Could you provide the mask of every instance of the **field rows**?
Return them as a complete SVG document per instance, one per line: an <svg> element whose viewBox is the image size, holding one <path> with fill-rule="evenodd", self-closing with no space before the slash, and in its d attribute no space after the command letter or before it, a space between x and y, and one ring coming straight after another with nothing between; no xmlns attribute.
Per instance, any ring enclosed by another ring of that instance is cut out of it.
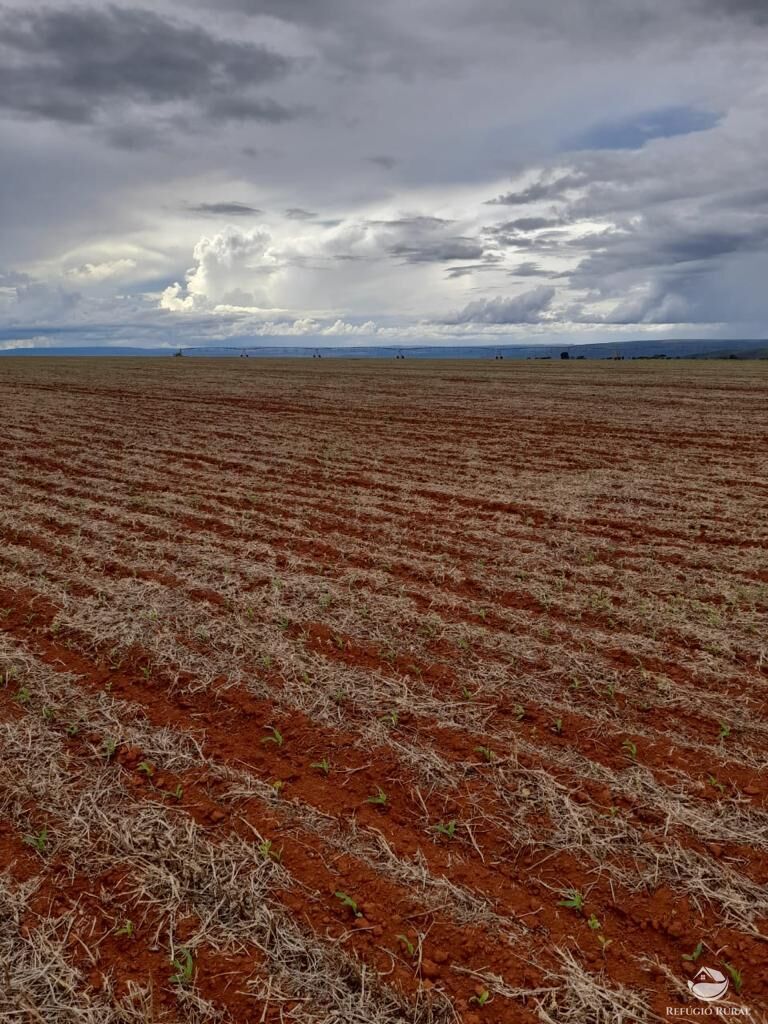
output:
<svg viewBox="0 0 768 1024"><path fill-rule="evenodd" d="M686 1002L691 950L734 971L730 997L760 1016L768 998L768 807L768 521L760 514L768 489L768 376L762 368L695 366L393 366L210 363L58 362L0 364L6 418L0 460L9 499L0 516L1 842L9 866L0 897L12 910L0 939L16 952L19 968L2 1000L49 1020L563 1021L649 1021ZM99 938L96 962L85 957L87 927ZM171 981L173 959L189 965L189 977ZM563 906L575 891L584 908Z"/></svg>

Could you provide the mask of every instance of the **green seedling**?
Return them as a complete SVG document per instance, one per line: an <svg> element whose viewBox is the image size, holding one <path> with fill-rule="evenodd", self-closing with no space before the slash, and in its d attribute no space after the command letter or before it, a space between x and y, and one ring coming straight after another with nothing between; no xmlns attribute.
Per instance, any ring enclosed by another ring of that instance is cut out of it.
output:
<svg viewBox="0 0 768 1024"><path fill-rule="evenodd" d="M194 977L195 965L192 953L187 949L180 949L176 958L172 960L172 967L176 968L176 973L170 976L169 980L171 984L177 985L181 987L186 987L190 985Z"/></svg>
<svg viewBox="0 0 768 1024"><path fill-rule="evenodd" d="M474 699L480 690L472 691L468 686L464 685L462 687L462 695L464 699L470 701Z"/></svg>
<svg viewBox="0 0 768 1024"><path fill-rule="evenodd" d="M724 965L731 979L734 988L737 994L741 993L743 985L743 976L740 970L739 970L734 966L724 961Z"/></svg>
<svg viewBox="0 0 768 1024"><path fill-rule="evenodd" d="M563 726L563 722L562 718L558 718L553 721L551 728L554 733L558 735L562 735Z"/></svg>
<svg viewBox="0 0 768 1024"><path fill-rule="evenodd" d="M354 917L359 918L363 916L355 900L347 894L341 891L336 891L334 894L335 898L338 899L343 906L351 911Z"/></svg>
<svg viewBox="0 0 768 1024"><path fill-rule="evenodd" d="M115 930L115 935L119 937L123 937L131 938L133 934L134 928L132 921L130 919L126 919L120 927Z"/></svg>
<svg viewBox="0 0 768 1024"><path fill-rule="evenodd" d="M561 894L565 897L557 903L558 905L575 911L579 913L583 912L584 901L584 897L582 893L574 889L570 889Z"/></svg>
<svg viewBox="0 0 768 1024"><path fill-rule="evenodd" d="M283 849L275 849L272 840L265 840L264 842L260 843L258 848L260 853L265 859L280 863L282 857Z"/></svg>
<svg viewBox="0 0 768 1024"><path fill-rule="evenodd" d="M282 747L285 739L279 729L271 725L268 730L270 734L266 736L262 739L262 743L274 743L277 747Z"/></svg>
<svg viewBox="0 0 768 1024"><path fill-rule="evenodd" d="M456 820L451 820L446 823L441 822L433 826L435 831L451 839L455 838L456 828Z"/></svg>
<svg viewBox="0 0 768 1024"><path fill-rule="evenodd" d="M399 715L397 710L391 710L380 717L380 720L393 728L398 725Z"/></svg>
<svg viewBox="0 0 768 1024"><path fill-rule="evenodd" d="M56 716L56 712L55 708L49 706L45 706L42 710L42 716L47 722L51 722L55 720Z"/></svg>
<svg viewBox="0 0 768 1024"><path fill-rule="evenodd" d="M403 934L398 934L396 937L398 941L410 958L413 958L416 954L416 949L413 943Z"/></svg>
<svg viewBox="0 0 768 1024"><path fill-rule="evenodd" d="M588 926L594 931L598 931L601 927L601 923L594 913L592 913L587 921Z"/></svg>
<svg viewBox="0 0 768 1024"><path fill-rule="evenodd" d="M28 687L22 685L17 692L14 698L18 703L22 704L26 704L30 701L31 697L31 693Z"/></svg>
<svg viewBox="0 0 768 1024"><path fill-rule="evenodd" d="M183 799L184 791L182 786L179 782L173 790L165 790L164 793L167 796L171 796L175 798L179 802Z"/></svg>
<svg viewBox="0 0 768 1024"><path fill-rule="evenodd" d="M725 791L725 787L723 783L719 781L716 777L710 774L707 779L708 783L713 787L717 789L722 793L726 792Z"/></svg>
<svg viewBox="0 0 768 1024"><path fill-rule="evenodd" d="M629 739L625 739L622 744L622 749L626 750L631 760L636 760L637 756L637 745Z"/></svg>
<svg viewBox="0 0 768 1024"><path fill-rule="evenodd" d="M682 959L689 962L696 962L700 957L704 949L703 942L699 941L697 945L691 954L683 954Z"/></svg>
<svg viewBox="0 0 768 1024"><path fill-rule="evenodd" d="M322 761L317 762L313 762L310 767L314 768L321 772L324 776L328 776L330 772L330 763L328 758L323 758Z"/></svg>
<svg viewBox="0 0 768 1024"><path fill-rule="evenodd" d="M612 944L613 940L608 938L601 934L597 934L597 939L601 947L601 950L604 956L609 946Z"/></svg>
<svg viewBox="0 0 768 1024"><path fill-rule="evenodd" d="M483 989L469 999L469 1004L475 1004L481 1008L487 1005L491 1000L491 995L488 989Z"/></svg>
<svg viewBox="0 0 768 1024"><path fill-rule="evenodd" d="M106 739L102 745L102 753L106 760L110 760L114 755L119 744L113 739Z"/></svg>
<svg viewBox="0 0 768 1024"><path fill-rule="evenodd" d="M367 797L367 802L376 805L385 806L388 801L388 797L385 791L384 791L378 786L376 795Z"/></svg>
<svg viewBox="0 0 768 1024"><path fill-rule="evenodd" d="M285 785L285 781L277 779L272 782L271 786L275 793L278 797Z"/></svg>
<svg viewBox="0 0 768 1024"><path fill-rule="evenodd" d="M155 769L150 762L143 760L138 764L137 769L140 772L145 774L147 778L151 778L154 774Z"/></svg>
<svg viewBox="0 0 768 1024"><path fill-rule="evenodd" d="M66 729L67 735L71 737L75 737L79 733L80 729L79 725L75 723L70 723Z"/></svg>
<svg viewBox="0 0 768 1024"><path fill-rule="evenodd" d="M718 736L718 739L722 741L729 737L731 733L731 727L726 723L721 721L719 724L720 728Z"/></svg>
<svg viewBox="0 0 768 1024"><path fill-rule="evenodd" d="M145 680L149 680L151 674L151 670L149 666L143 666L141 669L141 673Z"/></svg>
<svg viewBox="0 0 768 1024"><path fill-rule="evenodd" d="M45 828L37 833L24 835L23 839L24 843L32 847L40 854L44 853L47 847L48 839L48 832Z"/></svg>
<svg viewBox="0 0 768 1024"><path fill-rule="evenodd" d="M496 756L493 750L487 746L479 745L474 748L475 752L481 755L484 760L489 763L493 762Z"/></svg>
<svg viewBox="0 0 768 1024"><path fill-rule="evenodd" d="M517 704L514 709L516 721L521 721L525 718L526 714L525 708L521 705Z"/></svg>

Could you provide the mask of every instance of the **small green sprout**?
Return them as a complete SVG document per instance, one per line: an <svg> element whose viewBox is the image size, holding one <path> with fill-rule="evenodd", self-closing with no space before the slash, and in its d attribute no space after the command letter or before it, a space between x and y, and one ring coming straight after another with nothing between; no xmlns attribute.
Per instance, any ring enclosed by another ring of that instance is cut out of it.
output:
<svg viewBox="0 0 768 1024"><path fill-rule="evenodd" d="M583 912L584 901L584 897L582 893L574 889L563 891L563 899L559 901L557 905L573 910L579 913Z"/></svg>
<svg viewBox="0 0 768 1024"><path fill-rule="evenodd" d="M413 958L416 953L416 949L413 943L403 934L398 934L396 937L400 944L407 953L409 957Z"/></svg>
<svg viewBox="0 0 768 1024"><path fill-rule="evenodd" d="M133 923L130 919L126 919L120 927L115 930L115 935L119 937L125 936L123 937L131 938L133 934L134 928Z"/></svg>
<svg viewBox="0 0 768 1024"><path fill-rule="evenodd" d="M359 918L363 916L356 901L347 894L341 891L336 891L334 894L335 898L339 900L342 905L350 910L354 916L354 917Z"/></svg>
<svg viewBox="0 0 768 1024"><path fill-rule="evenodd" d="M29 703L31 697L31 693L28 687L22 685L17 692L14 698L17 702L23 705Z"/></svg>
<svg viewBox="0 0 768 1024"><path fill-rule="evenodd" d="M601 934L597 934L597 939L601 947L603 955L605 955L607 948L612 944L613 940L608 938Z"/></svg>
<svg viewBox="0 0 768 1024"><path fill-rule="evenodd" d="M558 735L562 735L563 726L563 722L562 718L557 718L552 722L551 728L554 733Z"/></svg>
<svg viewBox="0 0 768 1024"><path fill-rule="evenodd" d="M399 714L397 710L392 710L379 717L380 721L384 722L388 725L394 728L398 725L399 718Z"/></svg>
<svg viewBox="0 0 768 1024"><path fill-rule="evenodd" d="M523 721L526 715L526 709L520 704L516 704L514 709L515 717L517 721Z"/></svg>
<svg viewBox="0 0 768 1024"><path fill-rule="evenodd" d="M725 787L723 783L718 780L715 776L710 774L707 778L708 783L714 788L718 789L721 793L725 793Z"/></svg>
<svg viewBox="0 0 768 1024"><path fill-rule="evenodd" d="M742 972L732 965L726 962L723 962L726 969L731 979L734 988L737 994L741 993L743 985L743 977Z"/></svg>
<svg viewBox="0 0 768 1024"><path fill-rule="evenodd" d="M329 775L331 766L329 761L327 757L318 762L314 762L309 766L320 771L323 775L327 777Z"/></svg>
<svg viewBox="0 0 768 1024"><path fill-rule="evenodd" d="M44 853L47 847L48 839L48 830L45 828L38 832L25 835L23 838L24 843L32 847L40 854Z"/></svg>
<svg viewBox="0 0 768 1024"><path fill-rule="evenodd" d="M282 747L285 739L279 729L271 725L268 730L270 734L266 736L262 739L262 743L274 743L277 747Z"/></svg>
<svg viewBox="0 0 768 1024"><path fill-rule="evenodd" d="M52 707L48 706L44 706L42 710L42 715L44 719L48 722L53 722L56 718L56 709Z"/></svg>
<svg viewBox="0 0 768 1024"><path fill-rule="evenodd" d="M626 750L631 760L636 760L637 756L637 745L629 739L625 739L622 744L622 749Z"/></svg>
<svg viewBox="0 0 768 1024"><path fill-rule="evenodd" d="M137 769L140 772L145 774L147 778L151 778L154 774L155 769L149 761L143 760L138 764Z"/></svg>
<svg viewBox="0 0 768 1024"><path fill-rule="evenodd" d="M164 793L165 795L174 797L179 802L183 799L184 791L183 787L179 782L173 790L165 790Z"/></svg>
<svg viewBox="0 0 768 1024"><path fill-rule="evenodd" d="M455 837L457 824L455 820L451 820L446 823L441 822L436 824L433 826L434 830L450 839Z"/></svg>
<svg viewBox="0 0 768 1024"><path fill-rule="evenodd" d="M682 959L689 962L696 962L700 957L704 949L703 942L699 941L695 948L691 954L683 954Z"/></svg>
<svg viewBox="0 0 768 1024"><path fill-rule="evenodd" d="M489 746L480 745L479 746L475 746L474 751L480 755L486 762L490 763L494 761L496 756L494 752Z"/></svg>
<svg viewBox="0 0 768 1024"><path fill-rule="evenodd" d="M377 787L377 792L375 795L367 797L367 802L371 804L383 806L387 805L388 801L388 797L385 791L379 787Z"/></svg>
<svg viewBox="0 0 768 1024"><path fill-rule="evenodd" d="M285 785L284 780L276 779L270 784L275 794L279 796L281 792Z"/></svg>
<svg viewBox="0 0 768 1024"><path fill-rule="evenodd" d="M601 923L594 913L592 913L587 921L588 926L594 931L598 931L601 927Z"/></svg>
<svg viewBox="0 0 768 1024"><path fill-rule="evenodd" d="M721 721L719 724L720 728L718 736L718 739L722 741L729 737L731 733L731 727L726 723Z"/></svg>
<svg viewBox="0 0 768 1024"><path fill-rule="evenodd" d="M176 958L172 960L172 967L176 968L176 973L169 978L170 983L182 987L186 987L190 985L194 977L195 965L192 953L187 949L181 948Z"/></svg>
<svg viewBox="0 0 768 1024"><path fill-rule="evenodd" d="M273 842L270 840L264 840L258 847L260 853L265 859L274 861L279 863L282 859L283 849L275 849Z"/></svg>
<svg viewBox="0 0 768 1024"><path fill-rule="evenodd" d="M488 1004L491 1000L491 995L489 989L483 989L469 999L470 1004L475 1004L481 1008Z"/></svg>
<svg viewBox="0 0 768 1024"><path fill-rule="evenodd" d="M114 755L118 746L118 742L111 738L104 741L101 747L102 753L106 760L110 760Z"/></svg>
<svg viewBox="0 0 768 1024"><path fill-rule="evenodd" d="M71 737L75 737L80 732L80 726L76 723L70 723L66 729L67 735Z"/></svg>

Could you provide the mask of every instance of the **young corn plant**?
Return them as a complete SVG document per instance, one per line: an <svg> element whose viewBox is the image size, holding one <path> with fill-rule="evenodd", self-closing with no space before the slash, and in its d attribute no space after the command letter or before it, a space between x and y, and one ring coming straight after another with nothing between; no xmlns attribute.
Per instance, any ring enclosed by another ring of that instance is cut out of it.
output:
<svg viewBox="0 0 768 1024"><path fill-rule="evenodd" d="M258 847L260 854L266 859L278 863L282 861L283 848L276 849L272 841L270 840L264 840Z"/></svg>
<svg viewBox="0 0 768 1024"><path fill-rule="evenodd" d="M399 714L397 710L391 710L381 716L379 720L394 729L398 725L399 719Z"/></svg>
<svg viewBox="0 0 768 1024"><path fill-rule="evenodd" d="M134 928L133 923L130 919L126 919L120 926L116 928L114 934L118 937L122 937L131 938L133 934Z"/></svg>
<svg viewBox="0 0 768 1024"><path fill-rule="evenodd" d="M730 963L724 962L724 965L731 979L732 985L737 994L741 993L743 986L743 976L740 970Z"/></svg>
<svg viewBox="0 0 768 1024"><path fill-rule="evenodd" d="M703 942L699 941L695 948L691 954L683 954L682 959L689 962L696 962L700 957L704 949Z"/></svg>
<svg viewBox="0 0 768 1024"><path fill-rule="evenodd" d="M561 735L563 730L563 722L562 718L556 718L551 725L551 730L557 735Z"/></svg>
<svg viewBox="0 0 768 1024"><path fill-rule="evenodd" d="M587 920L587 926L594 931L599 931L601 927L601 923L593 912Z"/></svg>
<svg viewBox="0 0 768 1024"><path fill-rule="evenodd" d="M367 797L367 802L374 805L386 806L388 802L388 796L386 792L378 786L377 788L377 794Z"/></svg>
<svg viewBox="0 0 768 1024"><path fill-rule="evenodd" d="M637 745L629 739L625 739L622 744L622 749L626 751L630 760L635 761L637 760Z"/></svg>
<svg viewBox="0 0 768 1024"><path fill-rule="evenodd" d="M149 779L153 776L155 770L151 763L145 760L144 760L139 763L137 767L137 771L141 772Z"/></svg>
<svg viewBox="0 0 768 1024"><path fill-rule="evenodd" d="M722 721L718 723L720 727L718 736L718 740L722 741L728 738L731 734L731 726Z"/></svg>
<svg viewBox="0 0 768 1024"><path fill-rule="evenodd" d="M268 734L262 739L262 743L266 744L273 743L278 747L282 747L284 742L284 737L278 728L271 725L268 729Z"/></svg>
<svg viewBox="0 0 768 1024"><path fill-rule="evenodd" d="M489 746L479 745L474 747L474 751L480 755L486 763L491 763L495 760L496 756L494 752Z"/></svg>
<svg viewBox="0 0 768 1024"><path fill-rule="evenodd" d="M172 960L171 965L175 969L175 973L169 977L170 983L183 988L189 987L194 979L195 965L194 959L190 950L183 948L178 950L178 955Z"/></svg>
<svg viewBox="0 0 768 1024"><path fill-rule="evenodd" d="M23 842L34 849L42 855L46 851L48 843L48 830L45 828L36 833L26 834L23 838Z"/></svg>
<svg viewBox="0 0 768 1024"><path fill-rule="evenodd" d="M359 918L363 916L356 901L350 896L342 891L336 891L334 894L335 897L345 908L349 909L355 918Z"/></svg>
<svg viewBox="0 0 768 1024"><path fill-rule="evenodd" d="M447 822L441 822L434 825L433 830L450 839L455 837L457 825L456 821L453 819Z"/></svg>
<svg viewBox="0 0 768 1024"><path fill-rule="evenodd" d="M470 997L468 1002L482 1008L492 1001L491 993L488 989L482 988L474 996Z"/></svg>
<svg viewBox="0 0 768 1024"><path fill-rule="evenodd" d="M107 761L111 760L117 750L118 744L114 739L108 738L103 742L101 750L102 755Z"/></svg>
<svg viewBox="0 0 768 1024"><path fill-rule="evenodd" d="M570 889L562 892L563 899L559 901L557 905L573 910L577 913L583 913L584 901L584 895L579 891L574 889Z"/></svg>
<svg viewBox="0 0 768 1024"><path fill-rule="evenodd" d="M399 944L404 951L412 959L416 956L417 950L415 945L410 941L406 935L402 934L398 934L396 937Z"/></svg>
<svg viewBox="0 0 768 1024"><path fill-rule="evenodd" d="M331 767L327 756L320 761L311 763L310 767L317 770L326 777L330 774Z"/></svg>

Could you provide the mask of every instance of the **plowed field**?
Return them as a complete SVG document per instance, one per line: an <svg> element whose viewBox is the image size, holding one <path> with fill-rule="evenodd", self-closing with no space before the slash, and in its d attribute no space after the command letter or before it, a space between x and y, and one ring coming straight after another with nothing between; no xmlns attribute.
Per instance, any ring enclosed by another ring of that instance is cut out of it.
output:
<svg viewBox="0 0 768 1024"><path fill-rule="evenodd" d="M730 982L720 1006L768 1018L768 363L186 360L0 360L2 506L0 519L0 1019L15 1022L261 1022L642 1024L706 1006L686 984L705 966Z"/></svg>

